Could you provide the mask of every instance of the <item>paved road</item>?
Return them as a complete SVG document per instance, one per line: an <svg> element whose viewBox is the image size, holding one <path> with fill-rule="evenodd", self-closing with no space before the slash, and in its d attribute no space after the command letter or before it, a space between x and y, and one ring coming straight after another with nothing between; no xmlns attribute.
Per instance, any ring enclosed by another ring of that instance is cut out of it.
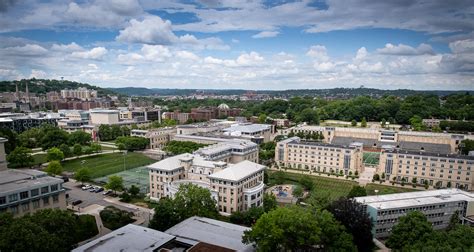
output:
<svg viewBox="0 0 474 252"><path fill-rule="evenodd" d="M67 189L68 198L67 201L70 206L72 202L76 200L82 200L82 203L74 207L74 210L82 210L92 205L109 206L114 206L120 209L125 210L131 212L141 220L143 226L147 226L152 215L153 211L150 209L139 207L134 205L121 202L116 198L111 197L102 195L102 192L98 193L91 192L82 190L79 183L75 182L73 179L68 182L63 184L63 187Z"/></svg>

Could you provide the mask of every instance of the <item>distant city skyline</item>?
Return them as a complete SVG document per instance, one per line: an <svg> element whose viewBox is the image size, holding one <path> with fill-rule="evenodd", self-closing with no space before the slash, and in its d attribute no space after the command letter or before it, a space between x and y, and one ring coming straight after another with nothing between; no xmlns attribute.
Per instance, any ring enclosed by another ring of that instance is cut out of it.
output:
<svg viewBox="0 0 474 252"><path fill-rule="evenodd" d="M88 83L102 87L124 87L271 90L298 89L314 89L362 86L383 89L448 90L474 90L474 21L470 16L474 8L474 3L468 0L452 1L374 1L362 0L340 1L284 1L185 0L181 1L161 0L115 0L105 1L95 0L73 1L8 0L0 2L0 80L12 80L30 78L64 79Z"/></svg>

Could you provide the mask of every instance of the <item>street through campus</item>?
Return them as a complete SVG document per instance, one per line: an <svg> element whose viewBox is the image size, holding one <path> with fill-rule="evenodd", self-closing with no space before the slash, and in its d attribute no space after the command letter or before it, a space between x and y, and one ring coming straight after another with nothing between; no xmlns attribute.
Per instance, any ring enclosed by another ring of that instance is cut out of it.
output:
<svg viewBox="0 0 474 252"><path fill-rule="evenodd" d="M132 212L137 219L141 221L140 225L144 226L148 226L149 221L154 213L154 210L137 206L136 205L120 202L118 197L105 196L101 192L97 193L86 190L81 190L81 184L72 180L63 184L63 186L66 190L66 194L68 195L67 201L68 207L76 211L80 212L89 207L95 205L106 207L107 206L113 206L126 211ZM81 200L82 202L76 206L72 206L72 202L77 200Z"/></svg>

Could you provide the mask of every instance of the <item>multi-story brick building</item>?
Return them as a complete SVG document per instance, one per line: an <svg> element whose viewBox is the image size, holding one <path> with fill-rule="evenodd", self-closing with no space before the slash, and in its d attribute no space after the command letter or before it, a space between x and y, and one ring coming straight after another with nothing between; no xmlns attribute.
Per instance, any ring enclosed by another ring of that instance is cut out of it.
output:
<svg viewBox="0 0 474 252"><path fill-rule="evenodd" d="M277 143L275 151L275 160L278 166L291 168L311 170L315 172L334 173L348 175L351 173L362 172L364 168L363 163L363 157L362 146L355 143L348 146L330 144L319 142L310 142L302 141L297 137L292 137Z"/></svg>
<svg viewBox="0 0 474 252"><path fill-rule="evenodd" d="M237 211L244 211L253 206L259 206L263 204L264 185L263 182L263 174L265 167L256 163L245 160L236 164L230 164L220 161L216 162L207 160L199 155L191 154L180 154L157 162L148 166L150 179L150 199L154 200L158 200L163 197L173 197L178 190L180 185L191 183L210 190L212 196L215 201L220 212L227 215Z"/></svg>
<svg viewBox="0 0 474 252"><path fill-rule="evenodd" d="M388 180L394 179L400 183L403 178L405 182L411 183L414 177L418 183L424 185L426 180L428 185L439 188L448 187L452 187L461 188L465 190L472 190L474 187L474 156L470 156L450 154L442 154L425 152L421 151L417 152L392 149L389 149L382 152L380 156L380 164L378 168L379 173L385 173Z"/></svg>
<svg viewBox="0 0 474 252"><path fill-rule="evenodd" d="M390 236L393 227L398 224L400 217L404 216L411 211L419 211L423 213L432 224L434 229L444 229L449 225L451 217L457 213L460 219L464 222L473 223L472 216L474 216L474 194L457 189L446 189L442 190L436 190L412 192L375 196L358 197L354 199L363 205L363 210L367 212L371 218L374 225L372 231L373 235L377 238L384 238Z"/></svg>

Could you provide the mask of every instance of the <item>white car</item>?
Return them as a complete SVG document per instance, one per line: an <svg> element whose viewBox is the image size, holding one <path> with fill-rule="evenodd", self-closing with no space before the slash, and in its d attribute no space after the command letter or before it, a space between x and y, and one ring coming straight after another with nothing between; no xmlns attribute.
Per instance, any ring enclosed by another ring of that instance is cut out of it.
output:
<svg viewBox="0 0 474 252"><path fill-rule="evenodd" d="M83 186L82 189L83 190L90 190L88 189L92 188L92 186L88 184L87 184Z"/></svg>
<svg viewBox="0 0 474 252"><path fill-rule="evenodd" d="M102 193L103 195L107 195L113 192L111 191L113 190L107 190Z"/></svg>

